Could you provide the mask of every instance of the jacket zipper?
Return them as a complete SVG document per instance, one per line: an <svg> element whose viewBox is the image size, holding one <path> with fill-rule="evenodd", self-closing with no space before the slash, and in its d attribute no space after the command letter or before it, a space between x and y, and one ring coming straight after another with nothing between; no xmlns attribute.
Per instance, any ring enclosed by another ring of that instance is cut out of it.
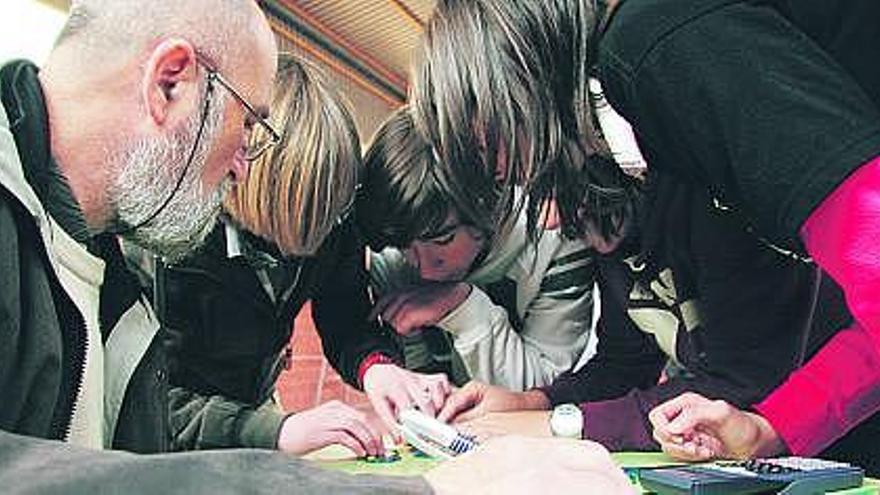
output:
<svg viewBox="0 0 880 495"><path fill-rule="evenodd" d="M49 432L49 439L67 440L70 434L71 425L77 401L82 387L83 377L85 370L85 358L88 341L85 319L62 286L43 246L44 261L49 275L54 304L59 323L62 341L61 375L59 391Z"/></svg>

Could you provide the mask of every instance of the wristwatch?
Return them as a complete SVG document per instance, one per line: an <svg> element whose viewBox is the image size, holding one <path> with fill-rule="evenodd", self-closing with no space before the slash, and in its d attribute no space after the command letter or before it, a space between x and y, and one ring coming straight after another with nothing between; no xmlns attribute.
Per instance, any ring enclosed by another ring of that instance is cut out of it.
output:
<svg viewBox="0 0 880 495"><path fill-rule="evenodd" d="M579 407L574 404L568 403L559 405L554 408L550 418L550 430L554 436L580 439L582 437L583 423L583 416Z"/></svg>

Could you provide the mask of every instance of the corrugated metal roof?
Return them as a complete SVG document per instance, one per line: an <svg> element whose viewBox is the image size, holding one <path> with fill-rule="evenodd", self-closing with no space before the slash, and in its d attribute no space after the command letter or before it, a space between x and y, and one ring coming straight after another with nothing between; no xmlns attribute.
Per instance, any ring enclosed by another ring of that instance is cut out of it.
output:
<svg viewBox="0 0 880 495"><path fill-rule="evenodd" d="M355 108L355 116L364 138L369 138L378 123L394 108L405 103L412 51L434 6L434 0L258 0L279 37L280 48L299 53L318 62L341 84L344 92Z"/></svg>
<svg viewBox="0 0 880 495"><path fill-rule="evenodd" d="M262 0L261 4L265 10L294 32L310 40L316 48L357 72L387 98L399 104L403 102L406 92L412 50L433 7L435 0Z"/></svg>
<svg viewBox="0 0 880 495"><path fill-rule="evenodd" d="M434 4L434 0L290 0L290 4L297 4L313 15L340 36L380 62L389 69L405 80L408 75L410 55L417 38L421 33L421 26L428 17Z"/></svg>
<svg viewBox="0 0 880 495"><path fill-rule="evenodd" d="M343 90L352 101L360 125L368 138L374 127L391 109L405 102L412 51L434 6L435 0L257 0L267 14L278 36L280 48L295 51L320 63L342 86ZM35 0L66 11L71 0Z"/></svg>

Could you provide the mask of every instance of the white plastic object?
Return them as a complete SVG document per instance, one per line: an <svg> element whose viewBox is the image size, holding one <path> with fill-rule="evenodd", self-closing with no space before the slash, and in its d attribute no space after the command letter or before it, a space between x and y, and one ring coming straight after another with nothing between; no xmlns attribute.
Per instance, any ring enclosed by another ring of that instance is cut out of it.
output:
<svg viewBox="0 0 880 495"><path fill-rule="evenodd" d="M582 437L583 425L583 415L580 409L577 405L568 403L559 405L554 408L550 418L550 429L554 436L579 439Z"/></svg>

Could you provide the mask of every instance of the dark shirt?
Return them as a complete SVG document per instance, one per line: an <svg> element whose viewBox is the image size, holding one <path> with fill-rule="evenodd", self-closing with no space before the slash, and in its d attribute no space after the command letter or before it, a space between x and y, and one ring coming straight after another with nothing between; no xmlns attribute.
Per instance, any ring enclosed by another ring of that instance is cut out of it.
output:
<svg viewBox="0 0 880 495"><path fill-rule="evenodd" d="M400 352L387 330L367 320L371 307L368 295L363 246L352 219L331 234L314 258L283 257L274 245L246 232L240 232L245 244L244 256L227 256L224 224L218 225L198 252L179 264L162 267L158 277L160 318L168 331L172 384L203 394L218 394L255 406L261 404L273 389L275 379L280 371L279 355L290 339L294 319L305 302L312 299L312 312L326 357L346 382L357 387L357 371L362 360L371 353L380 352L399 359Z"/></svg>
<svg viewBox="0 0 880 495"><path fill-rule="evenodd" d="M598 68L609 103L631 123L650 167L705 188L724 203L741 211L761 235L783 246L799 248L798 230L810 213L852 171L873 157L880 146L880 115L876 101L852 84L854 75L860 77L861 88L873 88L871 95L878 95L877 51L864 48L880 46L880 23L866 20L880 18L879 2L818 0L781 2L733 0L626 0L620 4L600 44ZM873 67L854 74L836 70L840 62L849 67ZM840 32L856 26L859 34L850 39ZM780 5L789 19L773 8ZM844 47L846 39L855 44Z"/></svg>
<svg viewBox="0 0 880 495"><path fill-rule="evenodd" d="M638 143L652 170L663 177L663 182L704 194L739 221L746 231L779 247L800 251L799 229L816 207L854 170L876 156L880 147L880 71L877 61L880 39L880 3L870 0L789 0L767 1L731 0L622 0L601 39L597 68L609 103L632 124ZM731 271L727 298L715 299L700 280L709 276L701 271L682 270L682 238L675 239L681 218L667 215L667 224L654 224L655 255L671 264L676 281L682 280L698 293L702 305L714 305L716 310L703 312L705 330L717 320L714 311L733 317L773 316L759 309L780 295L766 290L764 284L743 283L755 261L747 258L743 271ZM648 410L631 416L593 414L593 421L637 424ZM756 353L763 354L766 341L776 346L773 334L757 332L753 344ZM738 331L734 328L711 339L739 339L755 330L744 327ZM754 307L741 303L749 299L740 293L763 294ZM718 244L716 250L733 251L738 245ZM637 389L629 395L638 401L646 396ZM706 263L710 258L692 260L696 267ZM660 219L667 213L659 208L653 218ZM673 235L656 235L664 228ZM762 393L769 382L761 381ZM640 440L651 442L643 433Z"/></svg>
<svg viewBox="0 0 880 495"><path fill-rule="evenodd" d="M840 291L829 278L816 285L816 267L775 251L743 227L738 215L714 207L705 190L672 183L654 184L652 172L643 210L664 215L644 215L643 222L661 222L666 235L646 253L643 238L636 243L634 254L623 251L597 258L602 308L597 326L597 354L579 371L562 375L545 390L552 403L579 402L586 413L585 435L613 449L655 449L647 414L653 407L687 390L722 399L740 407L749 407L767 395L838 329L851 321ZM659 385L658 378L669 356L684 371ZM815 290L819 293L818 312L813 313ZM648 223L640 232L654 228Z"/></svg>

